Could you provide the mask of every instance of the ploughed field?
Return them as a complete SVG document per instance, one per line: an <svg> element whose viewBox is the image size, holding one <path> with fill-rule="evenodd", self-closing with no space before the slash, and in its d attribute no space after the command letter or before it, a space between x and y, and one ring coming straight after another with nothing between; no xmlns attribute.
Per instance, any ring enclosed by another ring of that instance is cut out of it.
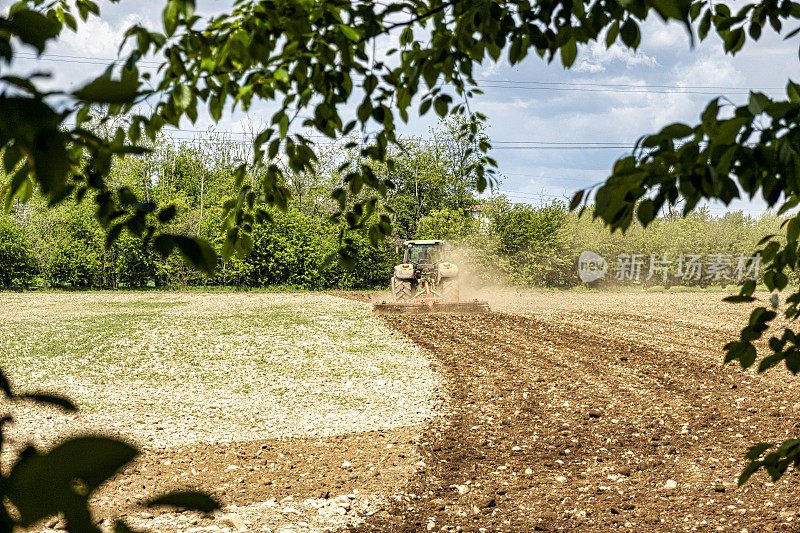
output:
<svg viewBox="0 0 800 533"><path fill-rule="evenodd" d="M798 389L782 368L761 377L721 363L721 349L746 317L747 309L719 302L720 294L561 294L515 295L509 292L492 304L503 311L487 316L386 317L384 321L432 354L446 380L450 401L445 412L425 427L419 448L425 465L405 490L413 495L375 524L388 530L451 528L520 531L544 530L605 531L615 529L643 531L709 530L748 531L796 530L800 508L796 498L800 476L792 475L774 485L763 472L737 491L736 480L743 467L743 455L750 444L771 439L780 440L797 431Z"/></svg>
<svg viewBox="0 0 800 533"><path fill-rule="evenodd" d="M135 526L164 531L308 531L351 529L359 531L677 531L789 531L798 529L797 473L774 484L761 472L740 490L735 487L749 444L799 434L800 396L795 382L782 367L761 375L722 365L722 346L737 335L749 312L746 306L721 303L721 293L501 293L490 297L493 314L371 317L368 304L386 297L372 292L331 295L182 294L0 295L0 348L13 355L2 363L18 384L39 384L71 395L88 408L75 420L22 408L16 440L22 441L25 427L46 445L55 433L100 428L133 439L144 447L142 457L103 488L95 500L98 517L125 515ZM144 510L136 504L152 493L178 487L202 488L216 495L226 506L224 512L211 515ZM81 332L113 323L112 341L97 344ZM118 320L136 322L132 334L111 319ZM64 350L51 345L59 334ZM56 329L63 318L71 327Z"/></svg>

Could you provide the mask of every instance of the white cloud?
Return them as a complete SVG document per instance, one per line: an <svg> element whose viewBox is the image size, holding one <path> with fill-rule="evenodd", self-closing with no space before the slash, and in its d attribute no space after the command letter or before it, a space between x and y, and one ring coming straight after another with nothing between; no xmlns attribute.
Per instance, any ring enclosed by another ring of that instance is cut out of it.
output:
<svg viewBox="0 0 800 533"><path fill-rule="evenodd" d="M605 67L601 64L590 61L582 58L574 68L574 71L579 72L592 73L596 73L605 71Z"/></svg>
<svg viewBox="0 0 800 533"><path fill-rule="evenodd" d="M492 62L486 66L482 66L480 73L480 77L487 78L494 77L500 72L511 67L505 56L501 56L496 62Z"/></svg>
<svg viewBox="0 0 800 533"><path fill-rule="evenodd" d="M581 54L580 59L577 64L572 70L578 72L595 73L605 71L609 65L616 63L620 63L628 68L643 66L648 67L657 67L658 63L655 57L650 56L641 51L635 51L615 45L607 49L604 43L594 41L581 49Z"/></svg>
<svg viewBox="0 0 800 533"><path fill-rule="evenodd" d="M644 23L641 28L642 36L642 42L641 49L649 50L655 52L667 51L677 49L685 49L689 47L690 43L689 35L685 27L681 24L674 22L667 24L656 18L651 18Z"/></svg>
<svg viewBox="0 0 800 533"><path fill-rule="evenodd" d="M699 56L690 64L678 64L671 70L677 85L682 86L738 86L745 83L745 77L719 48Z"/></svg>
<svg viewBox="0 0 800 533"><path fill-rule="evenodd" d="M93 17L84 22L79 23L77 32L66 31L60 41L68 50L77 56L107 58L116 56L126 30L131 26L137 24L152 25L147 18L139 14L130 13L113 25L101 18Z"/></svg>

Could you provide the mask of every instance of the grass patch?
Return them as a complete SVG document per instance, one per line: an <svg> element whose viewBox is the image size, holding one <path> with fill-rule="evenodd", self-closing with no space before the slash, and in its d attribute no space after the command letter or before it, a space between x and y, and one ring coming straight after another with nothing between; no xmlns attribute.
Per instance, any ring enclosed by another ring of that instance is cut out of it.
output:
<svg viewBox="0 0 800 533"><path fill-rule="evenodd" d="M408 374L429 369L416 350L393 338L364 304L324 295L277 295L235 294L206 297L200 294L161 295L156 301L147 293L119 292L108 295L76 294L74 303L65 294L41 293L14 296L10 304L36 299L32 313L24 319L0 324L0 345L10 376L18 387L52 390L74 398L89 411L134 405L167 416L178 411L192 396L205 398L197 407L211 403L227 404L245 402L253 418L270 397L283 401L326 402L349 408L364 404L362 388L375 379L388 380L412 389L413 383L402 383ZM385 390L387 397L397 390Z"/></svg>

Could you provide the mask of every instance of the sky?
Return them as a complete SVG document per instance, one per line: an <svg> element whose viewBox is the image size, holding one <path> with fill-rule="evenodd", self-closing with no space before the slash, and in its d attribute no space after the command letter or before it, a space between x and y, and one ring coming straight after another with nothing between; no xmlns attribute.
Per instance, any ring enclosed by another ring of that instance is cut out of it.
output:
<svg viewBox="0 0 800 533"><path fill-rule="evenodd" d="M636 53L617 46L607 49L604 44L594 43L581 47L573 69L564 69L557 60L549 65L533 53L524 62L512 67L504 60L479 66L477 77L485 93L471 101L471 107L488 115L488 131L502 179L499 190L515 201L539 204L571 197L575 190L596 184L608 176L615 159L628 154L636 139L676 121L693 124L710 99L722 95L738 105L746 101L748 89L759 90L771 96L783 96L788 78L799 81L798 37L787 41L766 29L759 43L750 42L734 57L723 53L721 41L713 36L692 48L685 28L675 24L667 25L654 18L644 23L642 44ZM158 29L163 0L122 0L117 4L101 2L101 18L92 18L75 33L68 32L37 61L31 52L23 53L13 66L16 71L49 70L54 74L50 85L62 90L73 90L103 71L108 59L116 57L124 30L135 22ZM247 122L262 123L270 118L271 103L255 105L247 115L227 113L215 127L219 130L241 132ZM437 123L433 114L412 120L401 128L402 134L426 137ZM759 199L752 201L735 201L729 208L716 203L709 207L715 216L738 208L754 215L764 211L765 203ZM198 11L205 14L227 8L228 1L198 0ZM193 125L187 123L186 128L206 131L213 123L206 113ZM5 12L12 1L0 0L0 7Z"/></svg>

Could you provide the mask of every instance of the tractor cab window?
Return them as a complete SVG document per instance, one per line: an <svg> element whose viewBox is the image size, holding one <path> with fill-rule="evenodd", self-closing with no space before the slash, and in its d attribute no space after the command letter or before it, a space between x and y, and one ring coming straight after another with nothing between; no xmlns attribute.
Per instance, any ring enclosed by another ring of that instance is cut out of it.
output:
<svg viewBox="0 0 800 533"><path fill-rule="evenodd" d="M418 264L427 264L439 261L439 251L437 245L414 245L408 249L408 260Z"/></svg>

